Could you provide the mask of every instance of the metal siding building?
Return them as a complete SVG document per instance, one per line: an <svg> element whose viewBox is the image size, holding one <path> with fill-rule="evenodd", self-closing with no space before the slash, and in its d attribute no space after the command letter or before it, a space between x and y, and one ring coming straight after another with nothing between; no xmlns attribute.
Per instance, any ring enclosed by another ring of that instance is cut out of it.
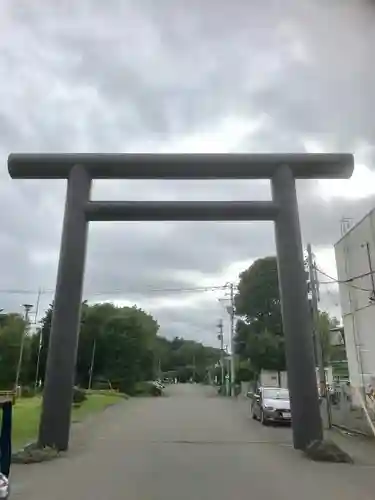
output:
<svg viewBox="0 0 375 500"><path fill-rule="evenodd" d="M349 229L335 245L335 252L338 276L340 297L349 370L350 382L353 387L366 387L370 384L374 385L375 379L375 301L371 300L374 289L370 268L375 269L375 208L357 224Z"/></svg>

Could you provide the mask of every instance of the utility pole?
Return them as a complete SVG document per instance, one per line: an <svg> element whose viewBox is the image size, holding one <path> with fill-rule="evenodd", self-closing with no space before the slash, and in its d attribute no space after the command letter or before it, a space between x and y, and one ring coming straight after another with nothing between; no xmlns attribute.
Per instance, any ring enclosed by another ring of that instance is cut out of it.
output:
<svg viewBox="0 0 375 500"><path fill-rule="evenodd" d="M313 328L315 347L315 352L316 362L318 366L319 378L320 395L326 403L328 426L330 429L331 425L331 420L329 402L329 396L327 392L326 381L326 377L324 363L323 346L319 326L319 311L318 306L319 294L318 279L314 260L310 243L307 246L307 259L309 275L311 297Z"/></svg>
<svg viewBox="0 0 375 500"><path fill-rule="evenodd" d="M217 325L219 333L218 336L219 341L220 340L220 356L221 376L221 386L224 386L224 348L223 327L223 321L224 320L220 319Z"/></svg>
<svg viewBox="0 0 375 500"><path fill-rule="evenodd" d="M39 340L38 344L37 361L35 376L34 387L34 392L36 393L38 386L39 378L40 360L42 345L42 330L40 327L39 332Z"/></svg>
<svg viewBox="0 0 375 500"><path fill-rule="evenodd" d="M24 310L24 318L25 326L22 333L21 342L17 367L15 382L15 389L16 395L18 389L20 376L21 372L23 355L25 340L25 338L28 332L29 322L29 313L33 306L30 304L23 304Z"/></svg>
<svg viewBox="0 0 375 500"><path fill-rule="evenodd" d="M194 354L193 356L193 382L195 382L196 376L196 359Z"/></svg>
<svg viewBox="0 0 375 500"><path fill-rule="evenodd" d="M235 320L234 297L234 286L232 282L230 285L230 305L228 309L230 316L230 348L231 352L230 363L231 380L230 391L231 396L235 395L234 385L235 383L235 356L234 347L235 325Z"/></svg>
<svg viewBox="0 0 375 500"><path fill-rule="evenodd" d="M40 287L38 290L36 304L35 309L34 324L37 324L38 320L39 309L41 294L42 294L42 290Z"/></svg>
<svg viewBox="0 0 375 500"><path fill-rule="evenodd" d="M92 384L93 375L94 369L95 360L96 346L96 340L95 338L93 345L91 361L89 375L89 380L88 389L91 390Z"/></svg>
<svg viewBox="0 0 375 500"><path fill-rule="evenodd" d="M34 392L36 393L38 386L39 373L40 361L40 357L42 345L42 332L40 328L39 331L39 339L37 357L37 361L35 375L34 388ZM35 326L38 322L38 317L40 300L42 292L41 288L39 288L38 291L36 304L34 322Z"/></svg>
<svg viewBox="0 0 375 500"><path fill-rule="evenodd" d="M229 347L230 351L230 361L229 365L230 379L228 395L234 396L235 392L234 390L235 376L235 358L234 347L235 325L235 319L234 296L234 283L227 283L225 287L229 287L229 297L219 298L219 302L229 301L229 305L224 307L229 315L230 321Z"/></svg>

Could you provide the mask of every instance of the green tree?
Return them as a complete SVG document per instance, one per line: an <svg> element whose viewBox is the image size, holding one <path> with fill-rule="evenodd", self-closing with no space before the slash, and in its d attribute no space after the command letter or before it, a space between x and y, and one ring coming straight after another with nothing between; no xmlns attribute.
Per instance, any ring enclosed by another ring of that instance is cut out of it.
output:
<svg viewBox="0 0 375 500"><path fill-rule="evenodd" d="M104 337L105 333L105 326L109 317L117 313L117 308L112 304L108 303L88 305L85 301L82 305L81 319L81 323L78 346L76 372L76 384L84 387L88 387L90 374L90 370L93 354L95 354L93 375L97 378L101 376L106 364L103 350L106 342ZM94 350L94 343L95 345L95 353Z"/></svg>
<svg viewBox="0 0 375 500"><path fill-rule="evenodd" d="M255 261L249 268L240 274L240 279L238 287L238 292L235 297L235 304L236 314L242 317L245 323L253 325L254 330L260 333L267 330L277 335L282 335L282 322L279 289L276 257L266 257Z"/></svg>
<svg viewBox="0 0 375 500"><path fill-rule="evenodd" d="M152 353L158 329L158 324L152 317L136 307L126 308L120 308L111 315L106 322L103 329L103 335L101 336L103 352L105 359L105 364L102 368L103 375L125 392L131 393L134 387L136 382L151 378L153 371L153 358Z"/></svg>
<svg viewBox="0 0 375 500"><path fill-rule="evenodd" d="M236 314L242 317L236 325L236 351L240 357L240 361L247 361L249 369L258 374L261 369L284 370L286 366L284 339L278 281L277 262L276 257L267 257L256 261L240 275L238 293L235 298ZM325 364L329 363L333 352L330 341L330 329L338 325L338 320L332 317L326 312L319 311L318 328L322 344Z"/></svg>
<svg viewBox="0 0 375 500"><path fill-rule="evenodd" d="M117 307L112 304L99 304L89 305L83 302L77 355L76 374L76 383L84 387L88 386L94 341L96 345L94 363L94 379L106 379L118 387L131 392L134 384L138 381L153 377L153 350L157 332L159 327L153 317L136 307ZM42 380L44 379L51 327L53 305L51 305L41 322L42 347L40 357L40 372Z"/></svg>
<svg viewBox="0 0 375 500"><path fill-rule="evenodd" d="M257 374L255 372L250 359L243 359L238 362L237 377L238 381L249 381L254 380Z"/></svg>
<svg viewBox="0 0 375 500"><path fill-rule="evenodd" d="M23 319L19 314L12 313L10 314L2 314L0 318L0 388L4 390L9 390L13 389L16 375L17 367L20 351L22 337L25 329L25 323ZM27 379L27 370L24 369L27 364L30 352L29 347L30 343L29 338L25 338L23 357L24 362L22 366L20 381L24 383Z"/></svg>
<svg viewBox="0 0 375 500"><path fill-rule="evenodd" d="M186 382L192 378L197 382L201 382L206 381L208 369L213 368L220 358L220 350L202 344L191 340L185 340L176 336L172 341L158 336L157 342L156 355L156 365L160 364L161 370L166 376L177 377L180 382Z"/></svg>
<svg viewBox="0 0 375 500"><path fill-rule="evenodd" d="M39 340L40 344L39 363L39 376L43 386L44 383L48 350L52 319L53 307L53 302L46 311L40 323L40 332L39 334L41 338ZM39 344L35 344L31 357L33 361L34 366L36 366L36 362L38 355Z"/></svg>
<svg viewBox="0 0 375 500"><path fill-rule="evenodd" d="M238 292L235 297L235 304L236 314L241 317L238 321L236 327L235 345L237 354L240 356L240 360L250 360L253 371L258 374L261 369L284 370L286 365L280 300L278 283L277 262L276 257L271 256L257 260L246 270L240 274Z"/></svg>
<svg viewBox="0 0 375 500"><path fill-rule="evenodd" d="M27 380L24 384L34 387L36 379L38 362L38 356L40 347L41 339L41 328L38 328L36 332L30 336L28 340L29 350L29 355L27 360L25 360L25 372ZM38 368L38 378L37 382L39 382L41 373L40 366Z"/></svg>

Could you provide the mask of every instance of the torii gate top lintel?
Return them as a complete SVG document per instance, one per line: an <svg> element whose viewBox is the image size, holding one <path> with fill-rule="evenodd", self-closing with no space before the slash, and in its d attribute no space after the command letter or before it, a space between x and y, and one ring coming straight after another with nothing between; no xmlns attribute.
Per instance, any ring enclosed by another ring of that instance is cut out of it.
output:
<svg viewBox="0 0 375 500"><path fill-rule="evenodd" d="M18 153L9 155L8 162L9 175L13 178L36 179L67 179L74 165L83 165L88 171L92 179L271 179L280 165L288 165L291 169L295 179L343 179L351 177L354 167L354 159L352 154L346 153L337 154L332 153L250 154L235 153L221 154L162 154L156 153L88 154L54 154L46 153L38 154Z"/></svg>

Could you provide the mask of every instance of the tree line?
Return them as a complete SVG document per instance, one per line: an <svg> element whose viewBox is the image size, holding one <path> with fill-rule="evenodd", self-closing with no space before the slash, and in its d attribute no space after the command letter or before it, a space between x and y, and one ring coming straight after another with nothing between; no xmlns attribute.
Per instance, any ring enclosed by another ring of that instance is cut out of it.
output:
<svg viewBox="0 0 375 500"><path fill-rule="evenodd" d="M220 351L197 342L176 337L172 340L159 336L159 325L153 316L136 306L130 307L118 307L109 303L90 304L83 302L82 307L81 321L77 355L75 382L77 386L98 388L111 387L129 394L134 393L139 382L168 377L177 379L182 382L193 379L199 383L207 379L209 369L220 359ZM43 386L45 374L53 310L52 304L40 322L40 326L36 333L24 336L24 342L20 380L20 384L27 387ZM8 390L13 388L22 339L26 326L24 319L18 314L0 314L0 389Z"/></svg>
<svg viewBox="0 0 375 500"><path fill-rule="evenodd" d="M82 309L76 368L76 385L86 388L92 383L93 387L110 386L129 394L133 393L138 382L160 378L177 378L180 382L213 380L216 375L220 380L220 350L194 341L176 337L170 340L159 335L159 325L153 316L138 307L118 307L108 303L90 304L83 302ZM257 260L247 269L241 273L235 298L236 328L235 336L236 368L236 381L256 379L262 369L281 371L286 369L285 351L276 257L271 256ZM37 334L25 336L20 384L32 387L37 383L43 386L51 327L53 305L51 305L42 319ZM26 325L19 313L0 314L0 390L13 388L23 333ZM324 359L326 364L339 355L342 359L342 353L336 353L330 343L330 328L338 326L338 320L329 316L328 312L320 312L318 326L323 346Z"/></svg>

